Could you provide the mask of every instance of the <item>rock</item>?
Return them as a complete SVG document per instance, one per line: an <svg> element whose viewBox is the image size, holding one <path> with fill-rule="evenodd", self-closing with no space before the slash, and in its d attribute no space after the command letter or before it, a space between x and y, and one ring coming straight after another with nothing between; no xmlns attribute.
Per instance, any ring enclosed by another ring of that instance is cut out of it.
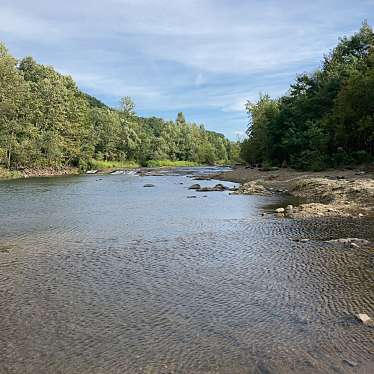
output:
<svg viewBox="0 0 374 374"><path fill-rule="evenodd" d="M297 239L290 239L296 242L300 242L303 243L308 242L311 240L306 238L300 238L302 239L295 238Z"/></svg>
<svg viewBox="0 0 374 374"><path fill-rule="evenodd" d="M201 189L201 188L200 184L194 184L190 186L189 189L192 190L197 190Z"/></svg>
<svg viewBox="0 0 374 374"><path fill-rule="evenodd" d="M142 187L148 188L155 187L155 185L151 184L146 184Z"/></svg>
<svg viewBox="0 0 374 374"><path fill-rule="evenodd" d="M192 198L197 198L197 196L193 195L192 196L188 196L186 197L191 199Z"/></svg>
<svg viewBox="0 0 374 374"><path fill-rule="evenodd" d="M327 241L330 243L334 243L351 246L351 244L362 245L367 245L371 243L369 241L365 239L355 238L342 238L340 239L336 239Z"/></svg>
<svg viewBox="0 0 374 374"><path fill-rule="evenodd" d="M219 190L223 191L229 188L227 187L226 187L222 184L217 184L213 187L217 190Z"/></svg>
<svg viewBox="0 0 374 374"><path fill-rule="evenodd" d="M99 171L97 170L88 170L87 169L86 174L95 174Z"/></svg>
<svg viewBox="0 0 374 374"><path fill-rule="evenodd" d="M355 362L351 361L347 359L343 359L343 362L352 367L356 367L358 364Z"/></svg>
<svg viewBox="0 0 374 374"><path fill-rule="evenodd" d="M351 248L359 248L361 247L357 244L353 242L349 244Z"/></svg>
<svg viewBox="0 0 374 374"><path fill-rule="evenodd" d="M268 190L262 185L254 181L253 181L242 184L235 193L236 194L258 195L262 195L264 196L271 195L271 192Z"/></svg>
<svg viewBox="0 0 374 374"><path fill-rule="evenodd" d="M124 174L124 171L122 170L115 170L109 173L112 175L119 175Z"/></svg>
<svg viewBox="0 0 374 374"><path fill-rule="evenodd" d="M374 327L374 321L366 314L357 314L356 317L359 320L365 325L372 327Z"/></svg>
<svg viewBox="0 0 374 374"><path fill-rule="evenodd" d="M203 192L219 192L224 191L224 189L213 187L203 187L196 191Z"/></svg>
<svg viewBox="0 0 374 374"><path fill-rule="evenodd" d="M284 213L285 211L285 209L281 207L282 208L279 208L275 209L275 212L278 213Z"/></svg>
<svg viewBox="0 0 374 374"><path fill-rule="evenodd" d="M358 217L363 217L364 216L361 212L360 214L359 212Z"/></svg>
<svg viewBox="0 0 374 374"><path fill-rule="evenodd" d="M288 214L293 213L293 205L287 205L286 210L286 211Z"/></svg>

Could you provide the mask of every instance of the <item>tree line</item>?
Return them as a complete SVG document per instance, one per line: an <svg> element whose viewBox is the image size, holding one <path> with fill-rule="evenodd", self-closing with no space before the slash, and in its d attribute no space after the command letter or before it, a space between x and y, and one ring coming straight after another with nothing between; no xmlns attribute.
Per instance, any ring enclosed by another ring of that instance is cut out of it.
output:
<svg viewBox="0 0 374 374"><path fill-rule="evenodd" d="M371 162L374 156L374 36L372 28L365 21L360 30L352 36L342 38L334 49L324 58L320 68L312 73L298 75L287 94L277 99L273 99L267 94L260 95L259 101L253 103L248 101L246 107L250 120L246 138L241 145L241 157L249 163L264 163L277 166L286 165L299 169L320 170L324 168Z"/></svg>
<svg viewBox="0 0 374 374"><path fill-rule="evenodd" d="M62 75L51 67L39 64L30 56L19 61L9 54L5 46L0 43L0 164L10 169L19 169L27 167L46 167L75 166L85 169L90 168L95 160L112 161L134 161L145 166L152 160L188 161L204 164L225 163L238 158L239 146L229 141L221 134L206 130L203 125L187 122L183 113L179 113L175 121L166 121L157 117L145 118L136 115L133 101L128 97L123 98L119 108L110 108L99 100L80 91L71 77Z"/></svg>

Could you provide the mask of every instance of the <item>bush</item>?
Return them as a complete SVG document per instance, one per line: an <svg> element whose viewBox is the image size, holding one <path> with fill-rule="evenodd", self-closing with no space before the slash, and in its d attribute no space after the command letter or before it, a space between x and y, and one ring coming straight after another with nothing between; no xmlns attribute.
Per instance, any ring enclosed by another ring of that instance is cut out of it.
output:
<svg viewBox="0 0 374 374"><path fill-rule="evenodd" d="M299 155L291 155L291 159L290 162L292 167L296 169L305 170L317 171L321 171L327 168L328 164L325 156L317 151L305 150Z"/></svg>
<svg viewBox="0 0 374 374"><path fill-rule="evenodd" d="M371 157L370 156L366 151L362 150L354 152L351 154L352 158L356 164L361 164L368 163L371 161Z"/></svg>
<svg viewBox="0 0 374 374"><path fill-rule="evenodd" d="M149 160L146 164L147 167L186 167L191 166L189 167L198 166L200 165L196 162L188 161L181 161L163 160Z"/></svg>

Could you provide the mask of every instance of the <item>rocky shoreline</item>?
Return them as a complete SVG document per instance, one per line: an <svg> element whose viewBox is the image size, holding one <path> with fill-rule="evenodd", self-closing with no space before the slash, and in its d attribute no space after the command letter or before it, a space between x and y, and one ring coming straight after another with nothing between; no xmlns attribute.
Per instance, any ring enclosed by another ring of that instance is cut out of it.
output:
<svg viewBox="0 0 374 374"><path fill-rule="evenodd" d="M274 213L285 215L292 218L327 217L374 217L374 172L369 168L365 170L330 170L322 172L300 172L290 169L281 169L273 168L269 170L254 168L237 167L231 171L209 176L213 179L242 183L236 194L243 194L268 196L278 193L285 194L300 202L295 206L290 205L278 208Z"/></svg>

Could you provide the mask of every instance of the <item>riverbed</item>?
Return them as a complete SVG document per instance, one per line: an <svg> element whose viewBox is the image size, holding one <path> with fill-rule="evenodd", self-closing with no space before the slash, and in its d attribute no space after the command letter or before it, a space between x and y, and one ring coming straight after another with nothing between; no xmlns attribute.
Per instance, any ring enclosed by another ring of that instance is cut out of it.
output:
<svg viewBox="0 0 374 374"><path fill-rule="evenodd" d="M355 314L364 312L374 317L373 248L342 248L325 241L343 237L359 237L374 240L374 229L371 222L351 219L298 221L263 213L267 206L281 204L284 196L267 197L231 195L227 192L198 192L187 189L194 182L190 176L211 171L199 168L175 170L162 176L110 175L88 175L0 181L0 373L76 374L149 373L368 373L374 371L373 350L374 329L356 321ZM219 181L198 181L203 186L210 186ZM294 240L302 238L311 239L305 243ZM225 182L230 188L236 184Z"/></svg>

